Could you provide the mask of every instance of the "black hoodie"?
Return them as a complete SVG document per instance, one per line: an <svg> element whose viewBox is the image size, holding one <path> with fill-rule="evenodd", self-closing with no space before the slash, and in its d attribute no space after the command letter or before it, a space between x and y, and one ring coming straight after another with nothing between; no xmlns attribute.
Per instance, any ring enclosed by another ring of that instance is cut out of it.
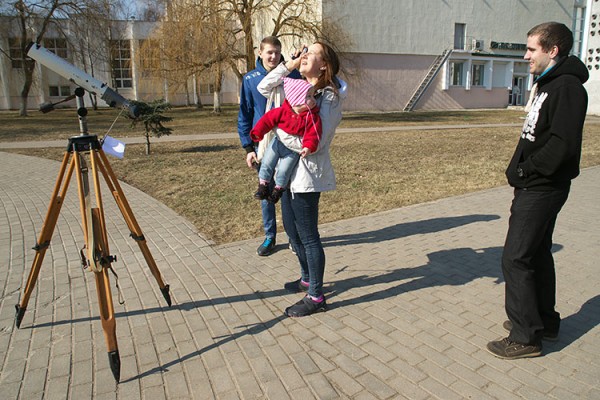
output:
<svg viewBox="0 0 600 400"><path fill-rule="evenodd" d="M539 190L568 189L572 179L579 175L579 165L581 153L582 133L588 102L587 92L583 86L589 76L587 68L576 56L563 57L550 71L537 79L537 91L524 124L520 139L515 152L506 171L508 182L512 187Z"/></svg>

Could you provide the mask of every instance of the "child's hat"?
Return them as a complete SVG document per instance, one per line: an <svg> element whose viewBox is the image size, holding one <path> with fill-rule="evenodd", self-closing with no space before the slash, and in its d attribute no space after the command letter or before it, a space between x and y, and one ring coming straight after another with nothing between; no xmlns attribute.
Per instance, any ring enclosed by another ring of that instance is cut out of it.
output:
<svg viewBox="0 0 600 400"><path fill-rule="evenodd" d="M308 90L313 86L310 83L302 79L283 78L285 97L291 106L296 106L305 104Z"/></svg>

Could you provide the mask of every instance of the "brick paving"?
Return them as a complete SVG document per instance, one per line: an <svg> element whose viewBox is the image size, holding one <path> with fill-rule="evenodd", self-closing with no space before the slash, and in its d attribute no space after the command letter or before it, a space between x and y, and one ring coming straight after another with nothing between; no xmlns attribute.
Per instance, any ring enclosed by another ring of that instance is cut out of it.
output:
<svg viewBox="0 0 600 400"><path fill-rule="evenodd" d="M564 319L558 343L544 343L544 357L512 361L497 360L484 349L487 342L503 335L503 281L499 263L511 197L508 186L322 225L321 229L327 260L325 283L330 311L301 319L284 318L282 310L300 298L281 289L284 282L297 277L297 263L281 235L277 253L265 259L254 254L260 238L218 246L208 243L190 223L144 193L123 183L123 188L166 283L170 283L174 306L168 308L152 275L109 193L103 193L111 253L118 256L115 266L125 303L119 306L112 274L111 279L117 322L117 334L121 360L121 382L116 385L109 368L92 273L82 269L78 253L83 244L79 208L74 182L68 193L20 330L15 327L14 316L35 252L31 249L40 231L59 166L58 162L0 152L0 398L12 399L445 399L600 399L600 290L597 259L600 242L600 167L587 169L575 180L570 198L560 216L555 235L555 256L558 277L557 306Z"/></svg>

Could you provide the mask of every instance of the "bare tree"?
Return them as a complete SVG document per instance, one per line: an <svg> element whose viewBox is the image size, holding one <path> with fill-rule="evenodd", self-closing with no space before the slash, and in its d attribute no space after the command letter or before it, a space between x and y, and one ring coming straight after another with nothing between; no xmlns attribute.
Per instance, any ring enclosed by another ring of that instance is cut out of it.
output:
<svg viewBox="0 0 600 400"><path fill-rule="evenodd" d="M139 19L150 22L156 22L161 21L164 17L166 9L165 0L147 0L143 1L138 1L139 7Z"/></svg>
<svg viewBox="0 0 600 400"><path fill-rule="evenodd" d="M212 79L215 91L213 111L220 112L221 89L225 71L230 70L241 80L244 73L255 68L255 37L260 36L275 35L287 39L295 45L316 40L323 40L330 44L340 53L349 48L350 44L343 30L338 24L320 17L320 3L316 0L172 0L167 3L167 13L160 30L156 32L155 40L160 41L160 46L143 49L143 56L155 59L157 63L157 69L163 72L170 82L185 84L195 77L208 73L212 74Z"/></svg>
<svg viewBox="0 0 600 400"><path fill-rule="evenodd" d="M255 48L254 37L271 35L291 39L292 44L297 46L304 42L308 43L317 40L321 40L328 43L339 53L344 53L352 44L348 36L337 22L330 20L323 20L320 13L320 1L312 0L223 0L223 13L231 12L231 17L237 19L236 29L233 34L243 42L243 46L235 46L231 49L243 49L239 52L232 54L231 59L243 61L247 72L255 68ZM244 71L239 69L239 64L232 62L231 67L240 80Z"/></svg>
<svg viewBox="0 0 600 400"><path fill-rule="evenodd" d="M223 19L224 15L219 12L219 1L213 0L199 0L193 1L170 2L167 15L160 29L155 32L152 39L147 41L146 45L141 47L140 56L146 60L144 64L165 77L169 82L171 86L187 88L189 82L197 83L197 77L204 76L210 71L215 91L215 101L213 107L214 112L221 112L220 97L224 67L229 64L230 48L235 42L231 29L226 29L227 25L232 23ZM154 60L154 65L150 66L149 60Z"/></svg>
<svg viewBox="0 0 600 400"><path fill-rule="evenodd" d="M118 17L122 15L128 15L130 10L126 10L126 4L116 0L86 0L88 5L77 14L71 16L68 26L68 31L64 31L60 25L62 36L66 38L72 51L73 60L87 73L95 77L98 70L98 64L106 65L110 63L110 41L121 38L124 34L123 23L119 24ZM97 109L98 105L96 93L88 93L93 109Z"/></svg>

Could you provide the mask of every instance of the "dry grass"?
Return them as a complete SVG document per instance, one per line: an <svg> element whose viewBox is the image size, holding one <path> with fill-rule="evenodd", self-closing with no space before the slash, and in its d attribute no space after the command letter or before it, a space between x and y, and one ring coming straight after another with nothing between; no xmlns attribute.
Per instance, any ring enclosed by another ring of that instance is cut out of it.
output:
<svg viewBox="0 0 600 400"><path fill-rule="evenodd" d="M522 111L492 110L477 111L415 112L408 113L398 112L378 114L372 113L349 113L345 115L340 127L372 127L408 125L472 124L518 122L523 115ZM17 112L0 111L0 142L39 140L61 140L79 134L79 125L75 109L58 109L46 114L32 110L26 118L19 117ZM175 135L220 133L237 131L238 106L226 105L221 115L214 114L210 108L199 110L189 107L174 108L165 114L174 118L168 125ZM123 138L143 135L143 126L131 128L130 120L118 114L115 109L100 109L95 111L90 109L87 116L89 131L93 134L104 134L114 124L111 131L113 136Z"/></svg>
<svg viewBox="0 0 600 400"><path fill-rule="evenodd" d="M338 190L323 194L321 204L321 222L328 222L474 191L506 184L504 170L517 142L518 128L503 128L400 131L369 133L338 133L332 145L332 157L338 180ZM153 155L146 157L142 145L128 145L125 160L111 159L111 164L119 178L155 197L193 222L204 235L219 244L262 235L260 206L252 197L256 183L256 173L247 168L237 139L215 141L194 141L167 143L153 146ZM490 112L393 113L385 114L351 114L344 117L343 127L364 127L410 125L504 123L517 123L523 112L498 110ZM174 133L235 132L236 111L230 109L221 118L206 111L196 112L177 108L174 122L181 126ZM49 123L44 115L37 124L32 123L34 117L10 122L16 129L7 129L6 115L0 114L0 141L25 140L21 137L15 138L22 124L29 124L28 134L41 130L46 139L68 138L74 134L60 128L71 124L72 111L63 113L63 119L54 117ZM583 167L600 164L600 123L587 123L585 131ZM29 155L60 159L63 149L36 149L17 151ZM102 124L108 126L112 117L104 116Z"/></svg>

